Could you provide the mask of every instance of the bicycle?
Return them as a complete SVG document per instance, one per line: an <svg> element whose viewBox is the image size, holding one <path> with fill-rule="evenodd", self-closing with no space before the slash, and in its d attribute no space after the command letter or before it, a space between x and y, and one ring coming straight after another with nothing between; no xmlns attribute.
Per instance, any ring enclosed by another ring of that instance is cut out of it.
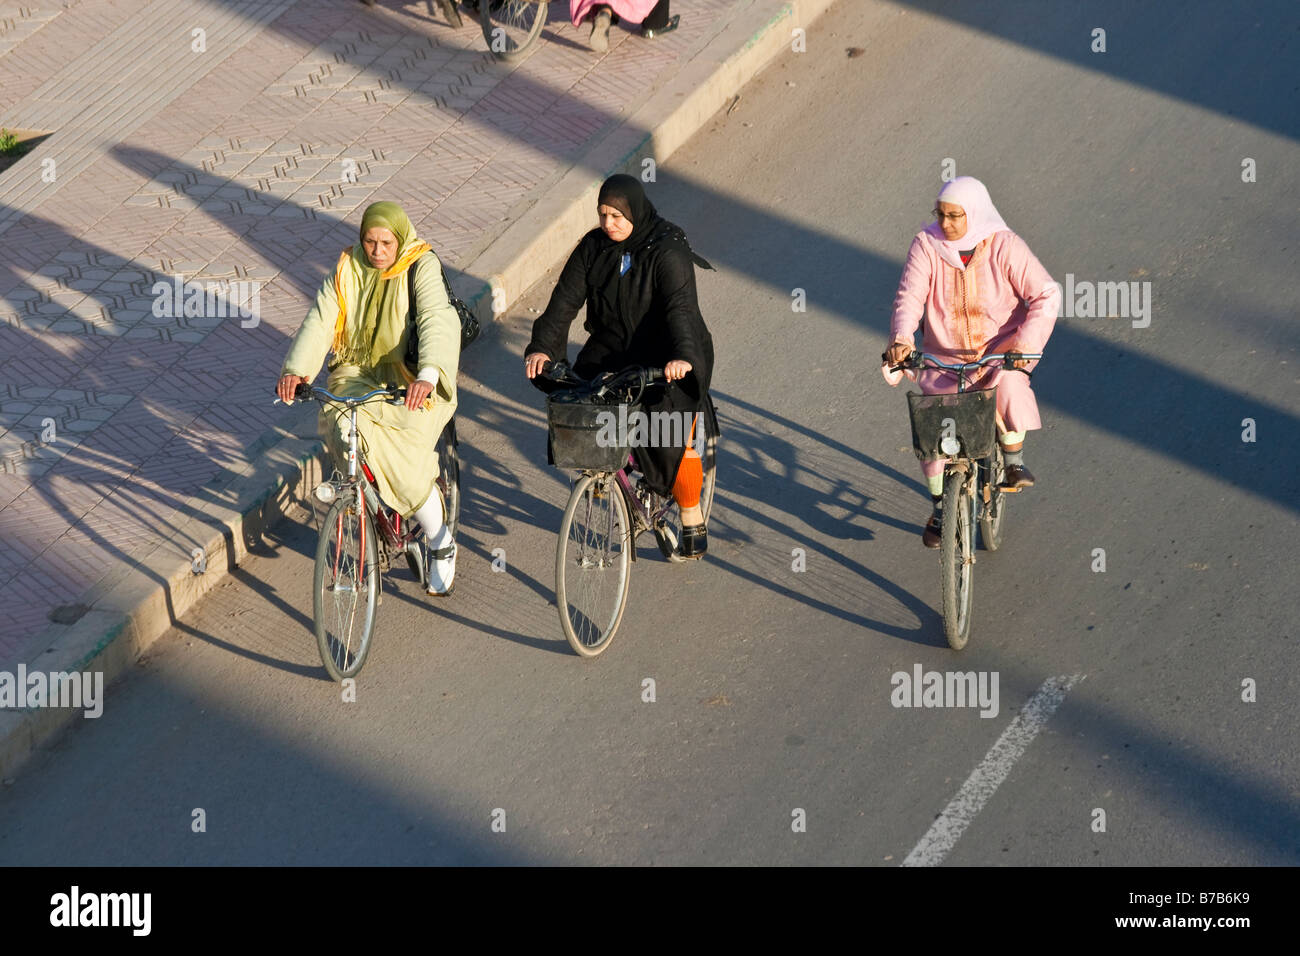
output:
<svg viewBox="0 0 1300 956"><path fill-rule="evenodd" d="M465 0L466 9L478 19L483 36L490 52L500 60L511 61L521 56L539 38L547 21L549 6L548 0Z"/></svg>
<svg viewBox="0 0 1300 956"><path fill-rule="evenodd" d="M990 354L970 363L945 363L926 353L914 352L903 363L890 370L936 368L958 373L958 392L927 395L907 393L914 447L925 460L947 459L944 472L940 553L942 609L945 636L951 649L962 650L970 636L974 562L974 527L978 524L980 539L986 551L997 551L1002 545L1007 495L1019 489L1002 489L1005 467L998 433L1005 430L996 409L996 388L966 390L967 372L1007 358L1007 353ZM1020 359L1041 359L1041 353L1018 353Z"/></svg>
<svg viewBox="0 0 1300 956"><path fill-rule="evenodd" d="M541 374L567 389L548 396L548 428L555 465L580 471L572 487L558 533L556 557L556 603L566 639L577 654L591 659L607 649L621 623L630 587L630 563L636 560L636 538L651 531L662 555L673 564L692 560L681 554L680 512L672 496L662 497L646 487L644 478L634 481L637 464L627 444L600 442L595 418L603 409L617 415L619 406L637 406L647 386L664 382L663 370L632 367L610 377L585 382L564 363L546 363ZM703 472L700 506L707 526L716 487L717 418L712 401L707 395L689 436L682 434L700 450Z"/></svg>
<svg viewBox="0 0 1300 956"><path fill-rule="evenodd" d="M405 400L406 388L377 389L357 397L336 396L321 388L298 384L294 398L341 405L349 412L349 439L346 477L336 470L313 490L315 500L329 506L323 521L316 552L313 580L313 618L318 647L325 669L336 682L357 676L370 651L378 604L382 601L382 573L390 571L392 556L401 553L422 588L427 585L428 554L423 532L416 521L407 521L382 502L375 486L375 478L358 444L357 409L368 402L383 400L399 405ZM446 505L448 526L454 538L457 533L460 501L458 444L453 416L435 445L439 464L438 485Z"/></svg>

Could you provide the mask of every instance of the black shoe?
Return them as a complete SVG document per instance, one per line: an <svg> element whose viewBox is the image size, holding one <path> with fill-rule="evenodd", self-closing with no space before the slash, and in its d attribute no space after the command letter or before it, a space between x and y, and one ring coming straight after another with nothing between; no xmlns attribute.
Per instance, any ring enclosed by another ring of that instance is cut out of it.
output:
<svg viewBox="0 0 1300 956"><path fill-rule="evenodd" d="M640 32L641 36L646 39L652 39L658 36L671 32L679 26L680 14L674 14L670 19L668 23L663 27L652 29L643 27Z"/></svg>
<svg viewBox="0 0 1300 956"><path fill-rule="evenodd" d="M707 552L707 529L705 525L694 525L692 526L683 526L680 547L680 552L683 557L699 559Z"/></svg>

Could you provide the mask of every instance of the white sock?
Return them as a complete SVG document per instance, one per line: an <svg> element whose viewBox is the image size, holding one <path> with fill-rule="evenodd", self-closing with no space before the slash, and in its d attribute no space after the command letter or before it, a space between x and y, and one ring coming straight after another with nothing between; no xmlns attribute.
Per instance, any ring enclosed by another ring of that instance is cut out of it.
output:
<svg viewBox="0 0 1300 956"><path fill-rule="evenodd" d="M411 516L419 522L424 531L429 547L435 550L447 547L451 542L451 533L445 522L443 505L439 489L435 484L426 502Z"/></svg>

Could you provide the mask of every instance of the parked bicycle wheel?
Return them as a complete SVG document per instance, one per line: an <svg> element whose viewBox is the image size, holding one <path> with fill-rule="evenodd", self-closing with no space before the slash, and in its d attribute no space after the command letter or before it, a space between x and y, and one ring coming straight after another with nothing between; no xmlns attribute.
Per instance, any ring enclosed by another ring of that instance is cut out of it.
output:
<svg viewBox="0 0 1300 956"><path fill-rule="evenodd" d="M945 636L952 650L961 650L966 644L970 634L971 619L974 539L972 514L974 503L973 497L967 493L966 475L959 472L950 472L946 475L943 498L943 513L940 552L942 604Z"/></svg>
<svg viewBox="0 0 1300 956"><path fill-rule="evenodd" d="M497 58L508 61L516 58L523 54L541 34L547 20L549 3L544 0L478 0L478 17L482 32L489 49Z"/></svg>
<svg viewBox="0 0 1300 956"><path fill-rule="evenodd" d="M700 504L706 527L709 521L716 485L716 462L719 433L715 407L710 396L699 415L697 427L703 429L702 469L703 475ZM662 554L671 562L680 563L691 560L680 555L681 527L680 507L675 505L666 515L662 526L654 529L656 538Z"/></svg>
<svg viewBox="0 0 1300 956"><path fill-rule="evenodd" d="M326 514L317 548L313 587L314 623L321 659L329 675L338 681L355 676L364 664L371 644L379 595L379 572L375 531L371 517L365 514L357 495L349 493L337 498Z"/></svg>
<svg viewBox="0 0 1300 956"><path fill-rule="evenodd" d="M556 601L565 635L574 651L583 657L594 657L606 649L618 628L625 609L630 582L630 549L634 547L630 526L628 509L621 490L611 474L581 476L573 488L559 530L556 560Z"/></svg>
<svg viewBox="0 0 1300 956"><path fill-rule="evenodd" d="M984 548L989 551L997 551L1002 542L1005 513L1009 496L999 489L1004 473L1003 453L1000 444L996 444L995 450L989 459L990 468L986 487L989 498L987 506L983 508L979 523L980 537Z"/></svg>

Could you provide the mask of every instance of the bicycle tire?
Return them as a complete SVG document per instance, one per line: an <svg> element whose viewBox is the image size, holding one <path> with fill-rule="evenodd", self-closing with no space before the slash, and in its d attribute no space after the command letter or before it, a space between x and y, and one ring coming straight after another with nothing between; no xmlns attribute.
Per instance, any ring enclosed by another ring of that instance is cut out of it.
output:
<svg viewBox="0 0 1300 956"><path fill-rule="evenodd" d="M705 446L702 463L704 479L701 492L701 507L706 527L709 520L716 487L716 466L717 448L720 436L715 407L710 396L706 395L706 403L701 415L705 428Z"/></svg>
<svg viewBox="0 0 1300 956"><path fill-rule="evenodd" d="M437 483L446 508L446 521L453 538L458 534L461 496L460 483L460 463L454 435L454 420L444 430L437 441L436 450L439 472Z"/></svg>
<svg viewBox="0 0 1300 956"><path fill-rule="evenodd" d="M360 493L349 492L337 499L326 513L317 549L313 581L313 616L318 648L324 668L336 682L355 677L365 663L372 641L380 587L376 539L372 515L365 513ZM352 599L340 599L339 594L355 594Z"/></svg>
<svg viewBox="0 0 1300 956"><path fill-rule="evenodd" d="M549 4L546 0L479 0L478 17L482 33L489 50L497 59L511 61L523 55L539 37L547 21ZM530 23L527 13L531 10L533 15Z"/></svg>
<svg viewBox="0 0 1300 956"><path fill-rule="evenodd" d="M630 584L630 550L634 545L627 506L621 488L609 472L596 475L585 474L579 478L570 495L560 526L556 554L556 602L566 640L578 655L586 658L595 657L607 649L619 627L626 608ZM588 607L613 601L607 611L600 607Z"/></svg>
<svg viewBox="0 0 1300 956"><path fill-rule="evenodd" d="M1003 479L1004 471L1003 453L999 443L989 458L989 478L988 485L990 500L987 508L982 508L979 523L980 540L985 550L992 552L996 551L1001 547L1005 522L1005 513L1009 496L1000 490L999 486Z"/></svg>
<svg viewBox="0 0 1300 956"><path fill-rule="evenodd" d="M716 461L719 432L715 408L710 395L706 397L706 402L700 413L700 425L704 430L705 439L702 460L703 482L701 488L700 505L706 529L709 521L716 488ZM680 553L681 528L680 508L675 505L669 514L668 528L655 528L655 535L662 554L672 563L684 563L691 560Z"/></svg>
<svg viewBox="0 0 1300 956"><path fill-rule="evenodd" d="M945 478L942 514L942 526L940 552L942 609L945 637L952 650L962 650L966 645L970 634L973 579L973 565L971 559L973 549L971 513L973 501L966 492L966 476L958 472L949 472Z"/></svg>

